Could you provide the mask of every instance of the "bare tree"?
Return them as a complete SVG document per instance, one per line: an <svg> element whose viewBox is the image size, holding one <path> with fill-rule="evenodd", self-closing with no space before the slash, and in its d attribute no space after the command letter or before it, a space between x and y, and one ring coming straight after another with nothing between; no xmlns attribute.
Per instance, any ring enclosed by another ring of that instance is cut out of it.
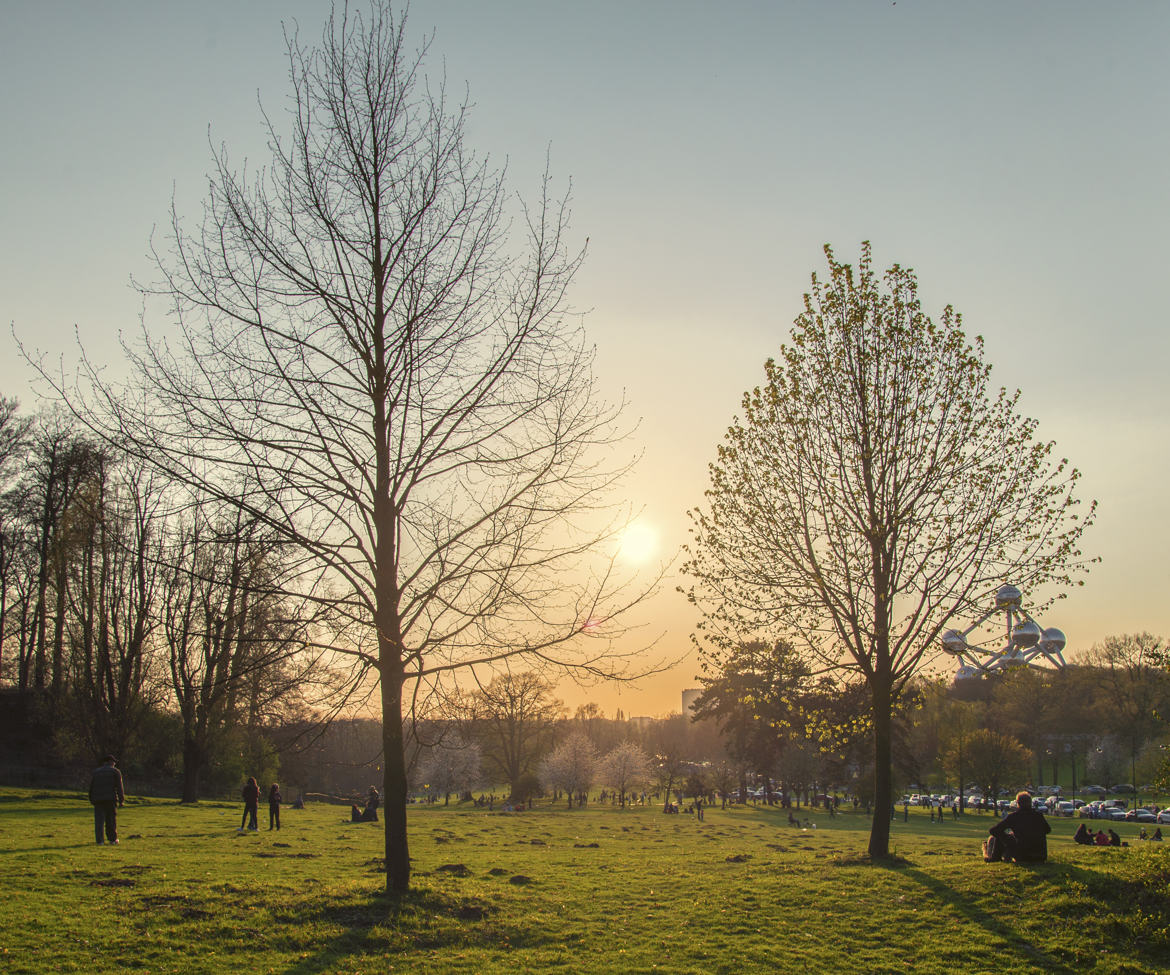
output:
<svg viewBox="0 0 1170 975"><path fill-rule="evenodd" d="M292 129L284 135L267 116L272 162L258 174L237 173L224 150L217 153L201 232L189 235L174 212L169 252L157 252L162 283L150 290L169 301L179 332L169 343L147 336L131 356L137 372L125 396L102 386L95 369L71 398L82 416L115 418L105 432L199 492L237 506L302 553L305 580L321 580L316 592L346 624L334 644L376 671L380 680L385 762L387 887L399 891L409 887L403 711L428 688L466 667L495 665L515 655L607 676L620 668L612 652L616 615L635 598L615 583L612 559L596 558L621 527L606 508L615 479L630 463L615 452L621 407L601 400L591 370L593 356L567 302L567 290L584 255L567 244L568 202L551 198L546 177L537 202L517 214L524 245L512 235L504 176L465 144L466 106L449 103L443 83L422 78L426 48L413 52L387 0L374 0L368 10L335 9L316 49L288 36ZM104 404L99 412L83 406L94 391ZM238 492L241 471L253 486Z"/></svg>
<svg viewBox="0 0 1170 975"><path fill-rule="evenodd" d="M1026 746L1010 736L999 732L986 729L978 729L968 738L967 749L971 780L982 789L984 795L998 801L1000 788L1008 783L1022 783L1023 778L1028 774L1029 756Z"/></svg>
<svg viewBox="0 0 1170 975"><path fill-rule="evenodd" d="M319 665L319 653L311 648L312 614L294 611L294 600L281 592L285 568L271 532L236 509L201 504L193 507L188 518L173 523L164 560L167 567L158 611L166 647L171 688L182 723L183 802L198 802L203 771L230 730L248 727L254 734L274 703L299 695Z"/></svg>
<svg viewBox="0 0 1170 975"><path fill-rule="evenodd" d="M19 401L0 396L0 680L4 674L4 651L11 632L9 626L11 596L19 584L17 577L18 552L24 529L17 515L16 501L18 472L27 447L31 419L19 416Z"/></svg>
<svg viewBox="0 0 1170 975"><path fill-rule="evenodd" d="M1075 492L1078 473L1053 457L1053 444L1036 441L1036 422L1018 413L1018 393L991 390L980 338L970 343L950 306L936 324L921 310L914 273L895 264L884 276L875 271L867 243L857 270L836 261L827 246L829 278L816 277L779 360L765 363L765 383L743 397L744 418L730 428L713 464L707 507L694 513L694 538L687 570L696 580L688 595L706 612L698 638L722 649L764 632L795 640L826 669L848 668L867 682L873 726L876 809L868 845L872 857L889 855L892 707L951 618L969 612L1007 580L1034 594L1046 584L1068 585L1085 563L1077 546L1095 508L1079 514Z"/></svg>
<svg viewBox="0 0 1170 975"><path fill-rule="evenodd" d="M159 568L163 492L148 473L99 451L92 458L92 472L71 513L69 531L75 537L68 581L68 634L73 678L68 712L57 719L77 729L77 735L94 755L110 750L120 755L141 743L140 735L150 713L162 700L154 635L158 624Z"/></svg>
<svg viewBox="0 0 1170 975"><path fill-rule="evenodd" d="M522 779L535 772L540 760L552 745L557 723L564 713L563 703L552 696L554 686L537 672L500 674L469 696L467 707L476 735L482 744L485 762L506 781L515 799L524 800Z"/></svg>

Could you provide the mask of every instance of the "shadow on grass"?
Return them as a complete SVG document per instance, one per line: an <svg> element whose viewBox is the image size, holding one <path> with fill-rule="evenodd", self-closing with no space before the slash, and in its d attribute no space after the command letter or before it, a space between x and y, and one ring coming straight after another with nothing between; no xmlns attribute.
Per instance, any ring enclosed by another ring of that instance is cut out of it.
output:
<svg viewBox="0 0 1170 975"><path fill-rule="evenodd" d="M331 936L312 938L312 948L305 953L305 942L283 946L288 951L299 949L303 956L284 970L299 975L337 971L348 959L379 958L391 955L400 960L414 952L432 952L453 948L497 950L538 947L555 940L530 928L521 928L499 915L494 904L482 898L428 889L415 889L403 894L389 895L381 889L365 895L340 895L306 905L305 909L279 917L282 924L292 925L294 930L341 929Z"/></svg>
<svg viewBox="0 0 1170 975"><path fill-rule="evenodd" d="M1002 941L1006 947L1018 952L1019 960L1054 975L1076 975L1082 966L1072 966L1061 957L1030 941L1011 925L982 907L975 898L959 891L946 882L910 865L901 872L925 889L940 902L946 904L967 922L979 926ZM1024 902L1022 910L1034 913L1043 913L1043 905L1035 902ZM1035 868L1000 865L998 869L1019 869L1031 872ZM1013 887L1027 882L1022 877L1012 879ZM1001 959L1008 968L1013 967L1008 959Z"/></svg>
<svg viewBox="0 0 1170 975"><path fill-rule="evenodd" d="M1074 975L1084 970L1082 964L1034 942L1011 921L1017 916L1020 922L1046 919L1044 902L1025 895L1039 883L1048 882L1058 889L1081 887L1101 909L1097 918L1102 939L1116 952L1121 967L1116 971L1164 971L1170 942L1166 921L1170 919L1170 907L1162 892L1170 881L1170 864L1153 864L1126 877L1059 860L1038 864L998 864L989 866L973 859L978 868L1005 871L1005 898L1009 892L1022 893L1018 902L1005 903L1003 913L993 913L981 904L987 895L966 893L899 856L872 858L864 853L838 855L829 860L830 865L891 870L919 885L937 902L945 903L967 923L979 926L1018 955L1014 960L1054 975ZM1049 917L1053 924L1067 922L1068 918ZM1010 968L1014 959L1004 959Z"/></svg>

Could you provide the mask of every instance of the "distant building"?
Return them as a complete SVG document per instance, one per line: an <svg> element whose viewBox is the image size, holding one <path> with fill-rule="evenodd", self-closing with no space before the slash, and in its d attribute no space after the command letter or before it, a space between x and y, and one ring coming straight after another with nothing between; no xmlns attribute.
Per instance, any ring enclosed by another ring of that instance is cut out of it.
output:
<svg viewBox="0 0 1170 975"><path fill-rule="evenodd" d="M683 689L681 699L682 707L682 714L688 718L693 716L695 706L699 698L703 692L701 688L699 689Z"/></svg>

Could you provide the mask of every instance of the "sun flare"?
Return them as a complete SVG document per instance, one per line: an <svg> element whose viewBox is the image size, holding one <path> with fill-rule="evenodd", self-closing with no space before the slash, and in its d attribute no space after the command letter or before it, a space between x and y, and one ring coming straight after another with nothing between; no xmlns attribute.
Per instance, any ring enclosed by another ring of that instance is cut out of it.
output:
<svg viewBox="0 0 1170 975"><path fill-rule="evenodd" d="M619 553L624 560L634 563L644 563L652 559L658 548L658 532L654 527L643 521L639 520L633 522L622 531L620 536Z"/></svg>

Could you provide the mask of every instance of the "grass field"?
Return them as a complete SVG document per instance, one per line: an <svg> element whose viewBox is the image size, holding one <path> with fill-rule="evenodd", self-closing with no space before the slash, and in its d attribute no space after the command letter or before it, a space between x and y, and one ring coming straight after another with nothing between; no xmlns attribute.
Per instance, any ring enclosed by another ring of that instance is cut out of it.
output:
<svg viewBox="0 0 1170 975"><path fill-rule="evenodd" d="M411 808L411 840L415 890L400 900L384 895L381 824L347 824L341 806L284 809L284 830L238 836L240 804L130 800L119 816L120 846L94 846L91 808L81 795L0 789L0 972L360 972L465 973L488 972L730 972L1113 973L1170 972L1170 851L1161 844L1139 844L1129 823L1117 830L1134 845L1124 849L1086 849L1072 845L1073 820L1054 820L1049 864L1031 867L983 863L977 849L992 819L975 815L937 826L918 810L893 824L893 865L872 865L863 857L868 825L861 815L815 816L816 830L787 826L786 814L764 809L709 810L704 823L651 808L566 810L549 806L520 814L466 808Z"/></svg>

